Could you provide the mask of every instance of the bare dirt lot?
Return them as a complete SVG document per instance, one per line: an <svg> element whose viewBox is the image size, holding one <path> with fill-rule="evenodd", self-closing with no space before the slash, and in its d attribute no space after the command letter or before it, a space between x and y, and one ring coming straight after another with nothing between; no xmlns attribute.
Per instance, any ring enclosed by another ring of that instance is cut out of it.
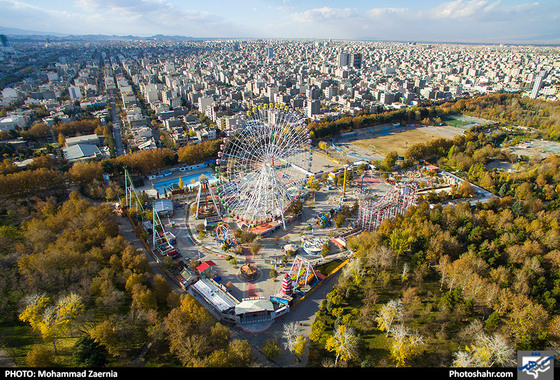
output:
<svg viewBox="0 0 560 380"><path fill-rule="evenodd" d="M447 126L428 126L411 129L406 129L399 132L381 135L376 137L356 140L351 143L366 149L385 155L391 151L395 151L402 156L411 145L418 143L425 143L437 138L452 138L456 135L463 133L463 129Z"/></svg>
<svg viewBox="0 0 560 380"><path fill-rule="evenodd" d="M510 148L513 153L519 156L526 156L532 158L544 158L550 155L560 154L560 143L552 141L544 141L534 140L528 143L524 143Z"/></svg>

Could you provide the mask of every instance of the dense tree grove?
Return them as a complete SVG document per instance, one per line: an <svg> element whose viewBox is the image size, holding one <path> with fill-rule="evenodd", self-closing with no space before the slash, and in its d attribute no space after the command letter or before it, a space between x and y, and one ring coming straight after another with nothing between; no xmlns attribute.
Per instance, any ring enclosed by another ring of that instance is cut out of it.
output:
<svg viewBox="0 0 560 380"><path fill-rule="evenodd" d="M559 171L560 159L557 155L515 163L515 156L501 148L508 137L498 130L487 134L471 132L453 139L442 139L410 147L406 157L411 162L428 159L445 168L456 170L469 180L495 193L489 201L472 206L466 202L455 205L430 204L424 200L404 215L384 221L378 231L362 233L349 241L349 246L356 254L321 308L313 328L312 360L325 362L333 344L328 344L330 337L339 334L342 325L352 328L359 337L358 354L343 363L350 366L386 365L459 366L515 365L515 350L559 349L560 340L560 176ZM494 161L504 162L516 166L514 171L487 169L487 164ZM500 356L492 356L489 347L500 347ZM488 354L485 361L480 358L481 353Z"/></svg>
<svg viewBox="0 0 560 380"><path fill-rule="evenodd" d="M560 102L545 101L538 99L533 99L516 94L504 93L494 93L467 99L460 99L454 102L445 103L438 107L438 113L443 115L448 114L463 113L488 119L520 126L535 128L541 130L545 138L558 141L560 138Z"/></svg>
<svg viewBox="0 0 560 380"><path fill-rule="evenodd" d="M172 290L165 278L153 272L144 254L131 245L119 233L119 223L112 207L108 204L95 205L73 191L68 200L57 206L52 202L46 202L36 216L16 227L3 227L0 233L4 249L1 257L0 293L3 297L0 306L3 324L14 324L18 319L38 333L44 342L31 349L23 365L38 365L48 355L51 365L98 365L102 364L125 365L149 342L152 346L148 359L157 362L163 358L167 365L200 366L249 366L253 359L251 347L245 341L231 340L228 328L220 324L199 304L189 295L180 296ZM66 353L58 343L69 340L75 342L76 349ZM65 361L66 356L74 359Z"/></svg>
<svg viewBox="0 0 560 380"><path fill-rule="evenodd" d="M35 194L59 190L64 188L64 178L63 174L56 170L44 168L40 168L35 170L20 171L0 176L0 197L5 198L19 198L31 196Z"/></svg>
<svg viewBox="0 0 560 380"><path fill-rule="evenodd" d="M359 115L355 117L346 116L333 121L322 121L309 123L309 127L315 138L322 138L328 136L336 136L343 132L349 131L382 124L391 123L419 123L424 119L437 116L437 109L434 107L416 107L409 109L403 109L379 113Z"/></svg>

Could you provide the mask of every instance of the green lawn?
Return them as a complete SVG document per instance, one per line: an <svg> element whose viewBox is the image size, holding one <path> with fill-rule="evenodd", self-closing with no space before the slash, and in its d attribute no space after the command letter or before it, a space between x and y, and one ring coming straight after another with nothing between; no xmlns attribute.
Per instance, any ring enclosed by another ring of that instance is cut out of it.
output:
<svg viewBox="0 0 560 380"><path fill-rule="evenodd" d="M0 343L3 348L6 347L5 351L15 362L19 366L25 366L25 361L27 353L29 352L34 345L43 343L41 337L32 330L28 324L17 324L15 325L4 325L0 326L0 336L1 338Z"/></svg>

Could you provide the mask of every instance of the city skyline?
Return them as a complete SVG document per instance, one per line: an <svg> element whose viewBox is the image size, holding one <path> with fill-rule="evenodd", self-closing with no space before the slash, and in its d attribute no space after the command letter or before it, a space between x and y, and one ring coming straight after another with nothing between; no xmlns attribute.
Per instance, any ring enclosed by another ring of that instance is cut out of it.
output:
<svg viewBox="0 0 560 380"><path fill-rule="evenodd" d="M446 1L440 0L412 1L402 0L369 2L352 0L344 2L310 0L303 4L290 0L237 1L234 7L230 1L218 0L196 3L174 0L83 0L73 1L65 0L49 1L48 6L37 0L0 0L4 16L0 24L4 27L72 35L89 34L151 36L156 34L189 36L199 38L288 38L444 42L485 43L540 43L553 44L560 43L560 3L550 0L535 2L524 0L460 0Z"/></svg>

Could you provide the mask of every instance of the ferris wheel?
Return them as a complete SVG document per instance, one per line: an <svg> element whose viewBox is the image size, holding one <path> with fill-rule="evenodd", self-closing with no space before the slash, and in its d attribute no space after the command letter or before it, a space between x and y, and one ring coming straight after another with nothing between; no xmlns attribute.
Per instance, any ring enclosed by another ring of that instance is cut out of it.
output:
<svg viewBox="0 0 560 380"><path fill-rule="evenodd" d="M223 180L218 189L220 200L230 216L248 225L258 225L275 220L280 220L285 229L284 213L293 200L298 196L307 179L310 175L312 155L310 134L305 121L293 110L278 104L267 104L248 111L244 121L236 130L228 132L218 153L217 168Z"/></svg>

